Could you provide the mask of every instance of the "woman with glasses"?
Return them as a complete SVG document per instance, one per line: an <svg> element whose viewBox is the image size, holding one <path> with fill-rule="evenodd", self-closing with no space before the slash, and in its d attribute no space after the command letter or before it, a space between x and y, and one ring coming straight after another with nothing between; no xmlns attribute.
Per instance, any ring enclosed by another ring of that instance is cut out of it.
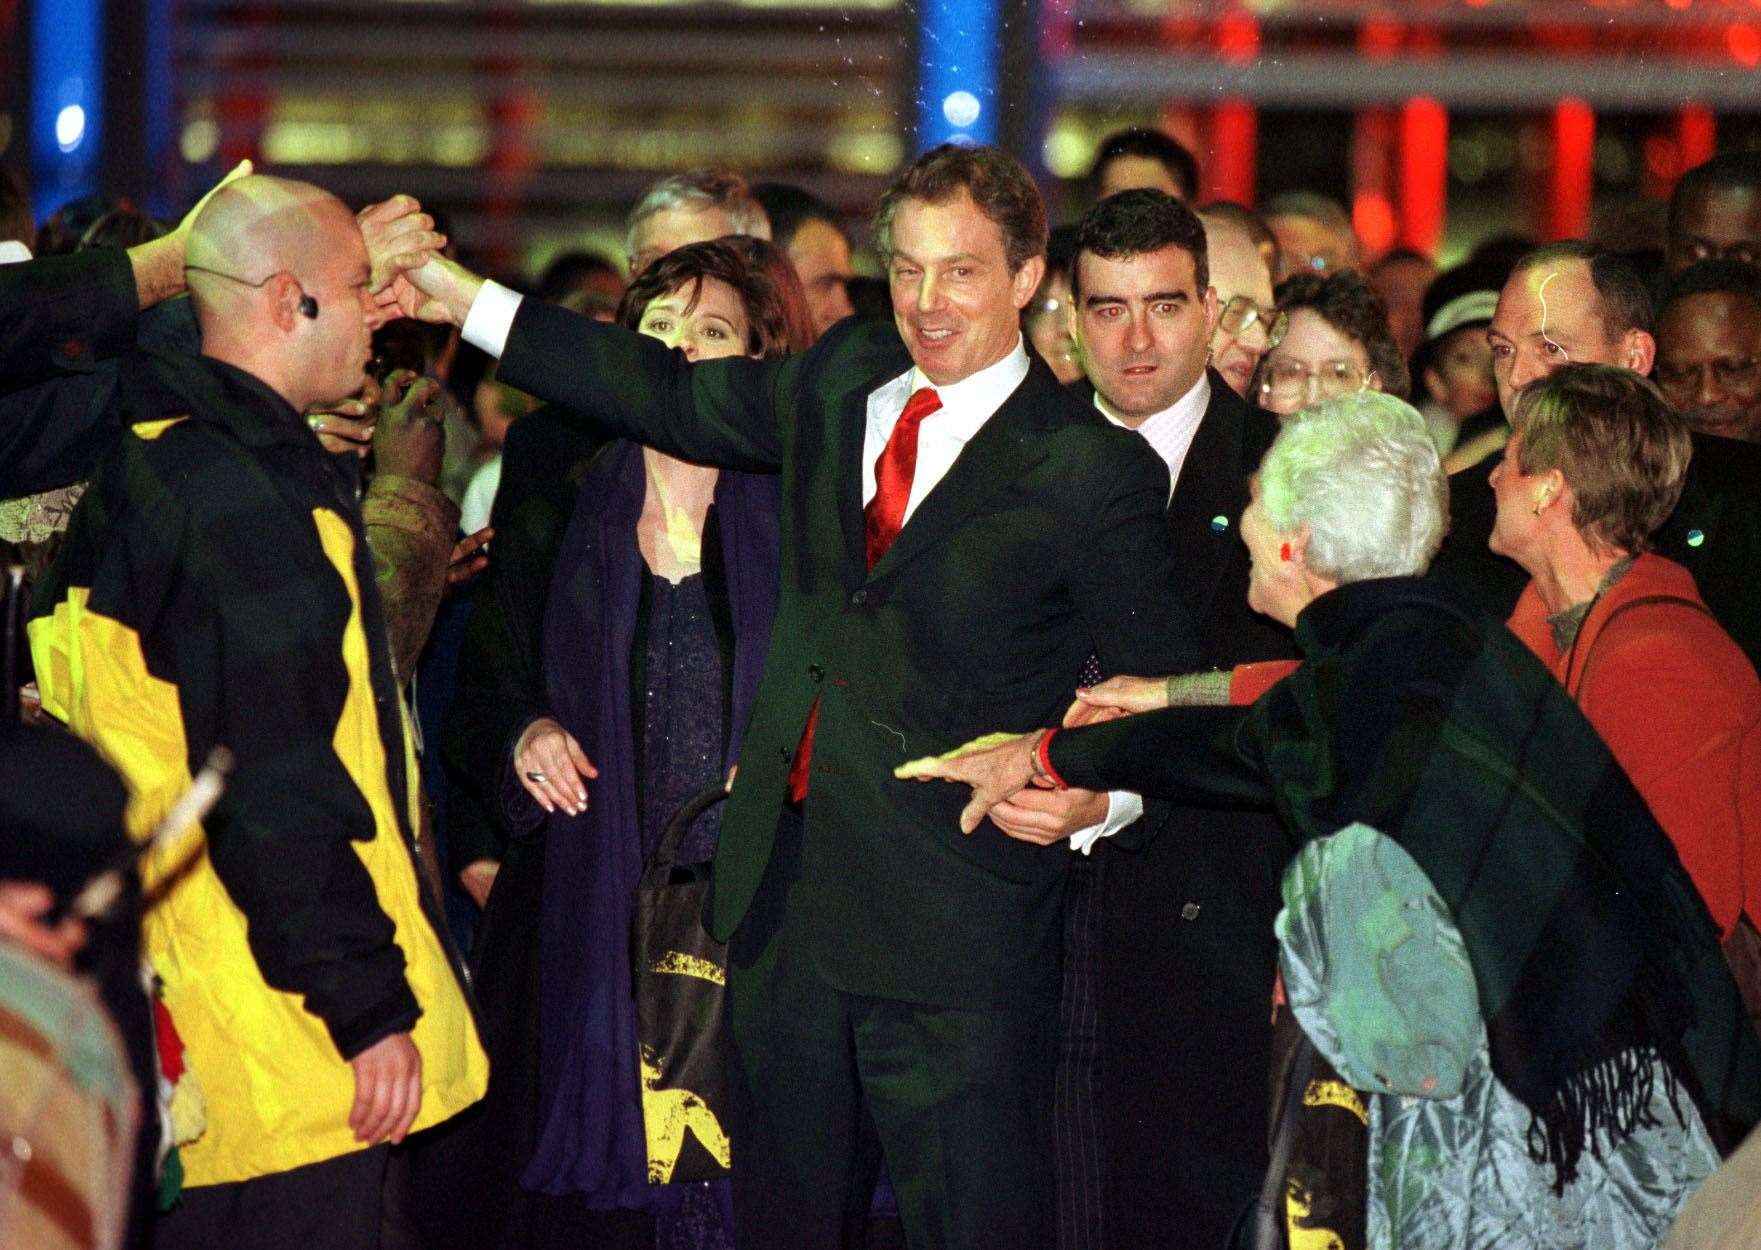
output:
<svg viewBox="0 0 1761 1250"><path fill-rule="evenodd" d="M1322 400L1360 390L1374 390L1405 398L1410 384L1407 367L1392 336L1382 301L1361 277L1351 270L1325 275L1297 275L1279 287L1278 310L1288 321L1280 343L1262 361L1257 397L1260 405L1284 417Z"/></svg>

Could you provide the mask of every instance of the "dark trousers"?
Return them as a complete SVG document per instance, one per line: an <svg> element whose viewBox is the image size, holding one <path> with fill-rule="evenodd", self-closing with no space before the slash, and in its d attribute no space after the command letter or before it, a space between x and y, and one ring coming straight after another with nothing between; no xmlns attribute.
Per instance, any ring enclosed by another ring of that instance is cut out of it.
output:
<svg viewBox="0 0 1761 1250"><path fill-rule="evenodd" d="M179 1204L159 1218L154 1231L153 1250L356 1250L380 1250L382 1204L389 1149L382 1145L288 1171L240 1182L186 1189Z"/></svg>
<svg viewBox="0 0 1761 1250"><path fill-rule="evenodd" d="M808 945L789 923L791 891L797 887L802 822L786 812L759 897L730 945L729 993L736 1227L741 1250L818 1250L861 1246L872 1184L883 1154L911 1250L1038 1249L1054 1243L1050 1116L1056 1013L1054 1004L1001 1008L938 1007L841 992L822 979Z"/></svg>

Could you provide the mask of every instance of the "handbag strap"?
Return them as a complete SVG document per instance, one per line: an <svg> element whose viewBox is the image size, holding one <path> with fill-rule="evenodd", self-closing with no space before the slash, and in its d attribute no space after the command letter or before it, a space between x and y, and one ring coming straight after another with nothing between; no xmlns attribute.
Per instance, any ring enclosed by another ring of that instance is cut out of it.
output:
<svg viewBox="0 0 1761 1250"><path fill-rule="evenodd" d="M1609 625L1631 609L1662 604L1673 604L1699 612L1709 617L1713 615L1703 604L1681 595L1659 593L1634 598L1613 609L1599 626L1596 637L1578 665L1575 653L1568 664L1563 683L1575 701L1590 668L1590 662L1600 645ZM1573 680L1573 667L1576 667L1576 681Z"/></svg>
<svg viewBox="0 0 1761 1250"><path fill-rule="evenodd" d="M1316 1050L1306 1034L1302 1034L1291 1068L1267 1172L1253 1211L1253 1230L1249 1244L1252 1250L1282 1250L1285 1244L1282 1198L1286 1187L1288 1167L1293 1148L1297 1121L1313 1068Z"/></svg>
<svg viewBox="0 0 1761 1250"><path fill-rule="evenodd" d="M688 830L703 813L727 797L728 791L724 783L716 782L705 787L690 798L669 820L653 853L643 871L640 887L649 888L670 878L681 845Z"/></svg>

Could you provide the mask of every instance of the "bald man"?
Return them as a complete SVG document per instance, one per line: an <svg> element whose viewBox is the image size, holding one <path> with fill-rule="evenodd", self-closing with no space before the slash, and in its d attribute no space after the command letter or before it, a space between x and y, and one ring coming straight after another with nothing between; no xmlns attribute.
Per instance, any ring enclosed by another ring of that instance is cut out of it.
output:
<svg viewBox="0 0 1761 1250"><path fill-rule="evenodd" d="M204 343L199 359L139 350L123 358L118 392L124 433L104 459L74 517L63 552L38 590L29 631L45 708L101 751L131 783L130 831L140 837L160 820L211 748L225 746L236 760L228 790L206 825L206 846L186 863L146 862L145 885L157 895L143 939L207 1106L204 1131L181 1149L186 1194L156 1231L158 1247L376 1248L388 1144L447 1118L482 1095L487 1071L443 926L414 873L414 759L352 481L300 414L360 389L371 332L383 319L370 293L374 278L359 225L342 203L309 184L249 176L222 188L192 222L182 260Z"/></svg>

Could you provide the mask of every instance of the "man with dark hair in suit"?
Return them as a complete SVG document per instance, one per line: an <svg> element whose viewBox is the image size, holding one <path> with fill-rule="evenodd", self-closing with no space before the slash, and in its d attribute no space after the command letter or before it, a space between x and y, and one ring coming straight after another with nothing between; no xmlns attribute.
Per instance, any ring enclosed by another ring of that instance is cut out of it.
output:
<svg viewBox="0 0 1761 1250"><path fill-rule="evenodd" d="M1269 996L1277 959L1272 927L1285 852L1277 821L1269 814L1174 811L1155 839L1131 824L1143 807L1136 795L1029 789L996 809L991 817L1012 835L1041 842L1066 837L1085 853L1101 838L1124 831L1073 863L1066 941L1065 1051L1058 1090L1062 1224L1066 1245L1161 1246L1177 1228L1183 1245L1220 1245L1255 1195L1266 1166L1263 1080L1270 1063ZM1197 627L1202 667L1291 656L1290 634L1246 606L1248 558L1236 530L1254 470L1279 429L1275 416L1244 401L1208 364L1208 347L1221 313L1209 277L1205 226L1183 204L1157 190L1119 192L1091 208L1080 222L1072 278L1075 331L1089 385L1080 389L1109 421L1138 432L1169 468L1172 488L1165 516L1181 575L1180 594ZM1083 1109L1099 1101L1099 1125Z"/></svg>
<svg viewBox="0 0 1761 1250"><path fill-rule="evenodd" d="M1042 1247L1052 1242L1050 1099L1067 853L1013 840L993 823L962 836L957 798L893 779L892 766L927 750L945 750L994 722L1027 726L1061 714L1082 659L1094 652L1116 671L1173 671L1196 661L1166 537L1167 471L1147 446L1065 392L1023 345L1018 318L1042 276L1047 227L1037 190L1020 163L993 148L943 146L920 157L883 197L873 233L888 270L894 324L847 318L806 352L783 361L724 360L691 365L653 340L518 298L443 260L425 268L398 294L408 312L463 324L466 338L501 357L503 379L577 414L584 423L701 462L784 474L781 593L772 645L723 822L707 925L728 947L737 1234L746 1250L857 1244L882 1147L909 1242L928 1247Z"/></svg>

